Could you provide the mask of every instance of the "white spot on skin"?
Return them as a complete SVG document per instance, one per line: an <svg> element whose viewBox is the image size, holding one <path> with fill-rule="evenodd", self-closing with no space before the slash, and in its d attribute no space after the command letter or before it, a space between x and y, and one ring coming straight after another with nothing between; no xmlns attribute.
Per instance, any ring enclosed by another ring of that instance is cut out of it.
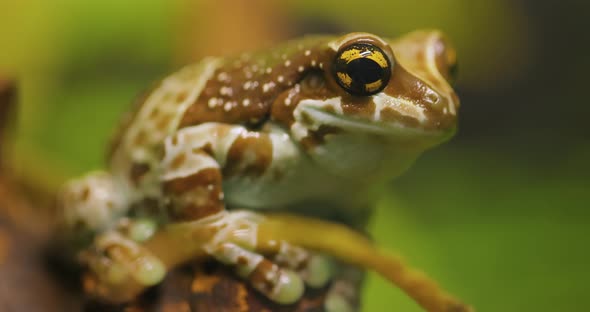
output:
<svg viewBox="0 0 590 312"><path fill-rule="evenodd" d="M243 85L243 89L246 90L252 89L256 86L255 82L251 81L246 81Z"/></svg>
<svg viewBox="0 0 590 312"><path fill-rule="evenodd" d="M286 60L284 63L285 68L286 67L289 67L291 65L291 61L290 60Z"/></svg>
<svg viewBox="0 0 590 312"><path fill-rule="evenodd" d="M312 60L311 63L311 65L315 67L317 64L316 60Z"/></svg>
<svg viewBox="0 0 590 312"><path fill-rule="evenodd" d="M226 102L224 105L224 109L227 113L228 112L232 109L232 102Z"/></svg>
<svg viewBox="0 0 590 312"><path fill-rule="evenodd" d="M272 82L265 83L263 86L263 92L266 93L270 91L271 89L275 87L275 83L271 81Z"/></svg>
<svg viewBox="0 0 590 312"><path fill-rule="evenodd" d="M280 83L284 82L284 77L281 75L277 77L277 81Z"/></svg>
<svg viewBox="0 0 590 312"><path fill-rule="evenodd" d="M222 72L217 75L217 80L220 82L225 82L229 81L229 76L226 72Z"/></svg>
<svg viewBox="0 0 590 312"><path fill-rule="evenodd" d="M253 77L253 76L252 72L248 71L244 71L244 74L247 79L249 79Z"/></svg>
<svg viewBox="0 0 590 312"><path fill-rule="evenodd" d="M232 96L233 94L233 89L230 87L225 86L220 88L220 94L223 95L228 96Z"/></svg>
<svg viewBox="0 0 590 312"><path fill-rule="evenodd" d="M242 103L244 107L248 107L250 104L250 99L247 99L247 98L243 100Z"/></svg>
<svg viewBox="0 0 590 312"><path fill-rule="evenodd" d="M306 50L304 53L305 56L309 56L311 53L311 51L310 50Z"/></svg>
<svg viewBox="0 0 590 312"><path fill-rule="evenodd" d="M300 72L300 73L304 71L306 69L302 66L299 66L298 68L298 72Z"/></svg>
<svg viewBox="0 0 590 312"><path fill-rule="evenodd" d="M208 107L212 109L216 106L217 106L218 102L218 99L213 97L208 100Z"/></svg>
<svg viewBox="0 0 590 312"><path fill-rule="evenodd" d="M268 75L269 74L272 72L272 68L268 67L268 69L267 67L265 71Z"/></svg>
<svg viewBox="0 0 590 312"><path fill-rule="evenodd" d="M290 106L291 104L291 98L289 97L287 97L284 102L284 103L286 106Z"/></svg>
<svg viewBox="0 0 590 312"><path fill-rule="evenodd" d="M323 63L319 63L319 68L322 69L323 69Z"/></svg>

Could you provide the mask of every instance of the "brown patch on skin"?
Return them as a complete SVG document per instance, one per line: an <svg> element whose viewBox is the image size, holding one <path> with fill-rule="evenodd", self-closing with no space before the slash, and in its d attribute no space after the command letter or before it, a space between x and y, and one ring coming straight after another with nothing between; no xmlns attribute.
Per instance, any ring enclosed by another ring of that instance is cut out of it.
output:
<svg viewBox="0 0 590 312"><path fill-rule="evenodd" d="M279 269L276 265L269 261L264 258L257 266L254 270L248 277L252 285L256 285L262 291L268 293L272 291L277 285L275 281L270 280L266 277L270 274L270 275L274 275L278 274Z"/></svg>
<svg viewBox="0 0 590 312"><path fill-rule="evenodd" d="M197 154L198 153L203 152L211 156L213 156L213 151L212 144L210 143L206 143L203 147L199 148L197 148L193 149L193 153Z"/></svg>
<svg viewBox="0 0 590 312"><path fill-rule="evenodd" d="M302 111L300 115L301 115L301 119L300 119L303 124L310 125L314 123L314 121L310 114L306 111Z"/></svg>
<svg viewBox="0 0 590 312"><path fill-rule="evenodd" d="M178 93L176 97L176 101L179 103L181 103L185 101L188 95L188 93L186 90Z"/></svg>
<svg viewBox="0 0 590 312"><path fill-rule="evenodd" d="M87 185L83 190L80 197L81 201L87 201L90 196L90 192L91 192L89 188L88 187Z"/></svg>
<svg viewBox="0 0 590 312"><path fill-rule="evenodd" d="M162 114L158 120L156 122L155 126L159 131L164 132L167 130L172 121L173 117L169 115L166 115Z"/></svg>
<svg viewBox="0 0 590 312"><path fill-rule="evenodd" d="M322 125L315 131L310 130L307 136L301 140L301 144L305 150L311 150L320 145L324 144L327 135L341 133L342 129L332 126Z"/></svg>
<svg viewBox="0 0 590 312"><path fill-rule="evenodd" d="M354 116L360 117L360 118L372 120L375 112L376 106L370 97L358 97L356 98L350 97L348 98L343 98L341 106L345 115Z"/></svg>
<svg viewBox="0 0 590 312"><path fill-rule="evenodd" d="M249 263L247 258L242 256L239 256L237 259L237 263L238 265L242 265L243 266L248 265L248 263Z"/></svg>
<svg viewBox="0 0 590 312"><path fill-rule="evenodd" d="M151 112L150 111L149 118L154 120L158 118L157 117L161 114L159 107L155 107Z"/></svg>
<svg viewBox="0 0 590 312"><path fill-rule="evenodd" d="M178 136L174 135L176 136L173 136L171 142L173 146L179 145L178 144Z"/></svg>
<svg viewBox="0 0 590 312"><path fill-rule="evenodd" d="M259 176L263 174L270 165L272 161L273 146L270 138L266 135L261 135L258 133L249 132L241 135L234 141L227 154L226 159L226 164L227 164L223 170L225 176L233 176L238 174L248 176Z"/></svg>
<svg viewBox="0 0 590 312"><path fill-rule="evenodd" d="M182 220L197 220L202 218L219 212L224 209L223 201L220 199L222 192L222 186L221 188L222 179L220 171L215 168L208 168L186 177L178 178L165 182L163 185L164 192L171 197L172 201L171 214L174 218Z"/></svg>
<svg viewBox="0 0 590 312"><path fill-rule="evenodd" d="M294 87L279 95L275 101L271 109L271 119L274 121L289 127L294 123L294 119L293 112L300 100L300 85L293 86ZM288 97L292 103L286 106L285 101Z"/></svg>
<svg viewBox="0 0 590 312"><path fill-rule="evenodd" d="M133 144L137 146L142 146L147 144L148 139L148 135L145 130L146 129L143 129L138 132L133 140Z"/></svg>
<svg viewBox="0 0 590 312"><path fill-rule="evenodd" d="M149 172L150 168L149 164L145 163L133 163L131 166L130 173L129 171L130 180L136 185L138 185L142 177L148 172Z"/></svg>
<svg viewBox="0 0 590 312"><path fill-rule="evenodd" d="M172 161L170 165L170 169L173 170L177 170L181 167L182 167L186 160L186 154L184 153L180 153L182 154L178 154Z"/></svg>

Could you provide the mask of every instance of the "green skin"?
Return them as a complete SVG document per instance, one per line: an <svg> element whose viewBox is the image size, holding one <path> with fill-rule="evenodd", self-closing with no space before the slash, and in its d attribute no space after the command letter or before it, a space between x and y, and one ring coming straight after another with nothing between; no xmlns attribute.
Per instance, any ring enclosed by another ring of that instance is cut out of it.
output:
<svg viewBox="0 0 590 312"><path fill-rule="evenodd" d="M362 231L371 214L375 191L408 168L421 152L446 140L454 134L458 100L449 82L455 60L454 51L447 46L443 35L435 30L410 33L396 40L385 40L371 34L353 33L338 37L317 36L289 42L271 50L224 59L208 58L166 77L141 100L116 137L107 172L95 172L67 184L61 194L63 232L70 238L80 238L81 232L92 233L79 254L96 286L86 291L109 301L125 301L135 295L138 287L129 286L129 280L143 287L160 283L169 267L165 255L155 254L143 246L167 224L191 224L182 228L190 232L208 231L199 244L203 253L235 268L237 273L270 299L282 303L291 303L300 298L305 286L321 287L334 278L326 258L283 241L274 256L257 252L257 226L263 218L258 212L280 211L318 217L344 223ZM329 311L352 309L353 300L334 287L326 302ZM365 82L345 66L360 59L374 69L368 73L379 80ZM359 43L374 47L373 54L350 47ZM339 278L337 283L352 284L358 282L358 274L353 278ZM171 247L170 253L183 253Z"/></svg>

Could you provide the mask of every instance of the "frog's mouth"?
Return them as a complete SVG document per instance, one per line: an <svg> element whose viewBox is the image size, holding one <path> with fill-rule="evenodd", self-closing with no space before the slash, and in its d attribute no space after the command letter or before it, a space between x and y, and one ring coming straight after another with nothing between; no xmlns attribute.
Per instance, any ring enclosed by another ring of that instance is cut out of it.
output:
<svg viewBox="0 0 590 312"><path fill-rule="evenodd" d="M393 121L383 122L385 121L376 121L372 119L342 115L332 111L327 111L319 107L302 105L301 109L309 120L314 122L312 128L318 128L323 125L332 127L348 133L373 135L390 139L399 140L416 140L418 139L426 141L442 141L449 137L454 133L454 129L450 130L443 130L437 129L429 130L417 127L410 127L399 122Z"/></svg>

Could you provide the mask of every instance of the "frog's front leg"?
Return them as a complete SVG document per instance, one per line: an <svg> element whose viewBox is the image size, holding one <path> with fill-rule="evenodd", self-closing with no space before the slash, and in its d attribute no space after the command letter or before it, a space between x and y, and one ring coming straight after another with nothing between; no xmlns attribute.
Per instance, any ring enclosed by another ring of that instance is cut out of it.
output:
<svg viewBox="0 0 590 312"><path fill-rule="evenodd" d="M124 217L128 209L128 204L116 181L110 173L102 171L96 171L69 182L61 190L58 197L59 218L57 239L63 243L62 251L66 254L74 253L80 261L91 269L84 276L84 285L86 293L115 301L125 301L133 297L137 292L135 283L121 283L131 274L134 280L140 282L139 288L155 284L163 278L165 271L159 260L141 246L140 241L149 237L150 228L154 230L156 225L146 220L133 220Z"/></svg>
<svg viewBox="0 0 590 312"><path fill-rule="evenodd" d="M208 123L182 129L165 141L165 154L162 164L162 182L164 193L170 200L171 214L177 221L191 221L192 227L213 228L217 229L210 240L204 245L204 251L223 263L235 267L238 274L251 282L252 286L271 299L280 303L291 303L299 299L304 289L302 280L296 272L279 266L255 251L257 247L257 225L259 221L257 215L249 212L227 212L224 206L222 184L222 172L234 174L248 174L272 162L272 148L287 148L282 146L272 146L273 142L282 142L292 144L279 139L273 138L273 134L250 131L243 127L214 123ZM214 222L219 226L211 226Z"/></svg>

